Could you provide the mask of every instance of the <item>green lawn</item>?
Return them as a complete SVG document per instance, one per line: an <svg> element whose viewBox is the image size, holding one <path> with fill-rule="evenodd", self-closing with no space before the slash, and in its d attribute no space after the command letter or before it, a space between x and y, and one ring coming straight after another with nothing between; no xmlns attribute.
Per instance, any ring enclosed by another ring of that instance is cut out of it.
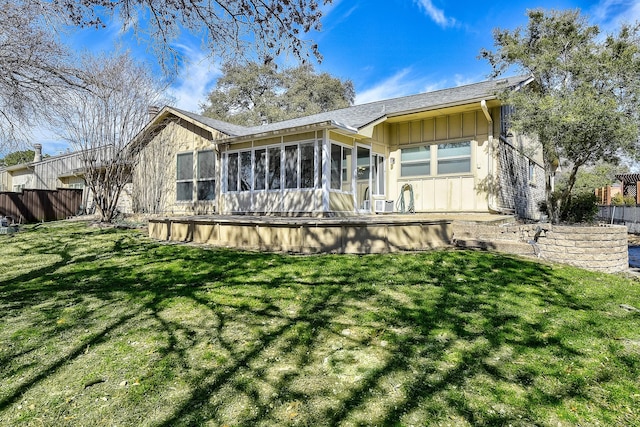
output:
<svg viewBox="0 0 640 427"><path fill-rule="evenodd" d="M136 231L89 227L83 223L62 222L26 227L17 235L0 237L0 425L91 426L301 425L305 426L540 425L640 425L640 313L627 306L640 307L640 281L484 252L450 251L363 256L332 255L304 256L244 252L155 243Z"/></svg>

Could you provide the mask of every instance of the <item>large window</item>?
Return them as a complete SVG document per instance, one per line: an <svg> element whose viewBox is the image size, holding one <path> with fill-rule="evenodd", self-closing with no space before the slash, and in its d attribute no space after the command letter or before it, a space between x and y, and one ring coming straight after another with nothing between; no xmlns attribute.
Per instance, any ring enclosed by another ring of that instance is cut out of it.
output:
<svg viewBox="0 0 640 427"><path fill-rule="evenodd" d="M431 171L431 163L430 146L420 146L418 147L405 148L401 150L401 168L401 176L405 177L426 175L430 175Z"/></svg>
<svg viewBox="0 0 640 427"><path fill-rule="evenodd" d="M401 177L430 176L434 170L436 175L459 174L471 173L471 141L463 141L465 142L444 143L433 146L429 145L405 148L401 149L400 164Z"/></svg>
<svg viewBox="0 0 640 427"><path fill-rule="evenodd" d="M437 172L439 175L444 174L454 174L469 173L471 170L471 143L468 141L464 142L438 144L437 153L438 161Z"/></svg>
<svg viewBox="0 0 640 427"><path fill-rule="evenodd" d="M182 153L178 154L176 160L177 169L176 184L176 197L177 201L191 201L195 200L202 201L215 200L215 152L210 149L205 151ZM196 167L194 172L194 156L196 160Z"/></svg>
<svg viewBox="0 0 640 427"><path fill-rule="evenodd" d="M298 189L315 188L316 184L315 178L316 162L321 160L315 141L295 144L290 144L283 147L281 145L230 153L226 155L226 169L227 173L225 191L233 192L238 191L258 191L288 189Z"/></svg>

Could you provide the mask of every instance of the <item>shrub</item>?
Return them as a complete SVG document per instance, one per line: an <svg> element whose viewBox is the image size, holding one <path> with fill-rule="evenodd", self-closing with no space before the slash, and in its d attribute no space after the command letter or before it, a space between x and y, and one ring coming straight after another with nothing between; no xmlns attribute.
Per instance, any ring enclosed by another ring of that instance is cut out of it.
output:
<svg viewBox="0 0 640 427"><path fill-rule="evenodd" d="M560 214L560 221L570 223L593 222L598 210L596 194L589 192L572 195L570 196L568 203L562 206ZM557 202L559 198L559 194L555 191L551 196L551 202L554 208L557 206ZM544 201L539 204L539 208L541 212L548 215L547 203Z"/></svg>
<svg viewBox="0 0 640 427"><path fill-rule="evenodd" d="M597 199L594 193L581 193L576 195L572 195L568 204L562 213L562 219L568 222L574 223L587 222L593 222L598 211Z"/></svg>
<svg viewBox="0 0 640 427"><path fill-rule="evenodd" d="M622 194L620 193L618 193L611 197L611 204L617 206L621 206L625 204L624 198Z"/></svg>

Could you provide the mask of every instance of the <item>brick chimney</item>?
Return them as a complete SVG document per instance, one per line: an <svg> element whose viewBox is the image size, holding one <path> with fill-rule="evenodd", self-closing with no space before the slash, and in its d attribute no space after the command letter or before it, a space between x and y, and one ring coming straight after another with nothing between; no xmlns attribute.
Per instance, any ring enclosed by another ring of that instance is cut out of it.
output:
<svg viewBox="0 0 640 427"><path fill-rule="evenodd" d="M41 162L42 160L42 145L40 144L35 144L33 145L35 153L33 162Z"/></svg>

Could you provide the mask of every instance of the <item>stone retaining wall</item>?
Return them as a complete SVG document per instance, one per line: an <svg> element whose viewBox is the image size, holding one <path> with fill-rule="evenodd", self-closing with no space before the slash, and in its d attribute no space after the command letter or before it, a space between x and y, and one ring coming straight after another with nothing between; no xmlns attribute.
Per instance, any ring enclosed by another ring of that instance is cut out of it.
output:
<svg viewBox="0 0 640 427"><path fill-rule="evenodd" d="M543 258L595 271L612 272L624 271L628 269L628 251L627 228L623 226L566 226L555 225L541 227L542 231L536 243ZM534 238L536 228L530 226L529 237Z"/></svg>
<svg viewBox="0 0 640 427"><path fill-rule="evenodd" d="M626 271L628 267L628 251L627 230L625 226L615 225L593 226L538 224L514 225L504 225L500 226L465 223L454 223L454 243L461 247L478 247L500 251L501 247L511 247L518 243L518 251L507 250L502 252L507 252L538 256L543 259L567 264L590 270L611 273ZM511 241L511 246L504 244Z"/></svg>

